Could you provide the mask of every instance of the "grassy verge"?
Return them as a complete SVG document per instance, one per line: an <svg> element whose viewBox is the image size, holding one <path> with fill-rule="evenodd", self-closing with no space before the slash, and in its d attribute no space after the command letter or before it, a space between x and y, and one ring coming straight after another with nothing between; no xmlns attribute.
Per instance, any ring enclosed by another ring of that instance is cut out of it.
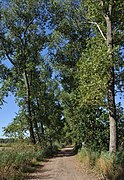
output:
<svg viewBox="0 0 124 180"><path fill-rule="evenodd" d="M25 144L18 145L20 144L13 144L10 149L9 146L7 150L7 148L3 148L0 152L0 179L3 180L12 180L16 179L18 180L25 179L26 173L30 172L35 170L35 165L37 165L38 161L40 161L42 160L44 155L44 151L38 146L34 146Z"/></svg>
<svg viewBox="0 0 124 180"><path fill-rule="evenodd" d="M124 152L119 152L112 154L111 154L108 152L100 152L102 153L92 151L92 150L87 148L83 148L78 154L78 156L79 160L87 166L94 169L96 171L105 179L114 180L124 180Z"/></svg>

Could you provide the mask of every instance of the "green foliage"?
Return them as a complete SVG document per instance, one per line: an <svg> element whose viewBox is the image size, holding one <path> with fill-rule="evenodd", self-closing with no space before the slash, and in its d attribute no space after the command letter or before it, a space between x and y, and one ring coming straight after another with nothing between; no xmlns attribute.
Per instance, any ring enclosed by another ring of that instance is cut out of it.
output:
<svg viewBox="0 0 124 180"><path fill-rule="evenodd" d="M10 72L4 77L2 77L3 82L1 90L1 103L3 103L3 99L5 95L5 93L9 91L14 92L16 99L20 108L20 110L18 114L14 120L8 127L4 129L6 135L16 138L23 139L27 132L30 131L30 138L33 143L38 142L40 143L47 139L48 136L53 136L56 140L57 136L56 134L61 128L62 124L60 120L61 118L60 106L58 102L57 97L59 93L58 83L52 79L52 68L49 61L42 57L42 54L48 40L46 36L46 28L48 17L45 1L40 0L36 1L32 1L28 0L24 1L20 1L12 0L11 3L7 2L6 6L2 5L2 32L1 36L2 40L2 53L3 61L1 61L2 65L1 67L3 72L8 71ZM11 63L11 67L6 70L4 66L5 59ZM51 131L51 135L47 134Z"/></svg>
<svg viewBox="0 0 124 180"><path fill-rule="evenodd" d="M79 100L77 99L76 92L75 95L72 94L66 99L69 104L65 104L64 113L66 121L64 129L66 135L63 137L70 139L71 137L72 142L79 144L80 144L83 142L88 146L93 148L91 149L97 149L101 150L104 149L108 150L109 136L109 125L108 116L107 112L103 109L98 107L99 106L89 106L87 105L81 106Z"/></svg>
<svg viewBox="0 0 124 180"><path fill-rule="evenodd" d="M114 66L115 72L115 81L117 86L117 90L123 90L123 57L121 51L123 44L123 39L122 12L123 2L120 0L111 2L113 6L112 17L112 29L113 37L112 58L110 61L108 47L106 41L107 32L105 18L108 13L108 9L110 1L103 1L97 0L95 3L91 0L82 1L80 0L69 0L65 1L53 0L47 2L43 0L34 1L28 0L13 0L6 2L6 6L2 5L1 27L2 31L1 35L2 41L0 68L1 72L0 78L0 105L4 104L4 97L8 95L10 90L15 96L18 104L20 108L19 112L10 125L4 129L5 135L21 140L25 138L27 132L32 133L34 141L42 146L52 147L56 143L60 143L68 144L73 142L79 145L83 142L94 150L108 150L109 139L108 110L107 112L108 104L107 94L108 90L108 83L110 79L110 68ZM119 148L123 149L123 111L119 106L117 110L119 133ZM9 66L5 65L6 60L12 65ZM52 150L48 148L48 155ZM116 95L116 91L113 93Z"/></svg>
<svg viewBox="0 0 124 180"><path fill-rule="evenodd" d="M68 1L68 2L65 8L65 14L67 9L69 13L70 12L68 8L71 7L72 13L69 14L70 25L71 27L68 36L66 33L67 31L62 32L62 30L58 28L62 27L62 22L67 22L68 20L62 16L63 21L61 20L56 29L60 31L63 36L68 38L64 47L61 48L55 56L55 60L58 60L61 67L59 69L61 73L62 79L63 90L62 101L64 109L64 113L66 121L67 121L66 125L70 132L67 132L67 136L71 136L73 140L79 143L88 139L87 137L92 137L88 141L86 140L87 144L93 145L93 147L108 149L108 141L109 133L107 128L109 128L108 123L108 117L107 113L112 107L109 110L108 105L108 92L110 79L112 79L110 72L111 67L118 68L118 72L115 71L115 84L116 80L116 73L119 79L120 70L123 75L123 61L119 53L123 40L116 41L120 35L123 36L122 30L123 28L121 25L122 17L121 15L118 23L117 16L113 12L115 11L119 13L119 9L115 9L116 5L120 8L119 3L123 1L112 2L112 28L113 38L111 54L113 55L110 61L107 43L107 29L105 17L109 14L109 9L110 1L99 1L99 0L94 3L94 1L89 0L85 1ZM107 109L104 117L97 117L97 108ZM80 39L84 35L85 37L83 44L79 45ZM123 81L120 77L119 83L123 85ZM83 30L81 37L80 31L80 26ZM60 62L60 59L63 59L62 66ZM72 8L75 3L75 9ZM113 87L113 95L115 93ZM78 15L78 20L75 19ZM123 13L122 7L121 12Z"/></svg>
<svg viewBox="0 0 124 180"><path fill-rule="evenodd" d="M13 122L6 127L3 128L4 134L4 135L9 137L10 138L19 139L23 139L25 138L27 134L26 132L28 128L28 125L26 119L24 115L24 113L19 113L13 120Z"/></svg>
<svg viewBox="0 0 124 180"><path fill-rule="evenodd" d="M124 137L123 133L124 125L124 108L120 106L122 105L119 103L118 103L116 107L117 111L118 125L118 142L119 150L122 150L124 147Z"/></svg>
<svg viewBox="0 0 124 180"><path fill-rule="evenodd" d="M79 85L78 89L80 100L80 104L91 105L101 105L105 106L104 103L106 97L107 85L109 77L109 72L108 70L111 65L111 62L109 61L107 53L106 54L107 49L106 45L103 43L101 38L97 36L98 37L93 37L87 45L87 49L82 53L82 56L79 61L77 65L78 69L77 77Z"/></svg>
<svg viewBox="0 0 124 180"><path fill-rule="evenodd" d="M45 15L45 9L44 11L45 6L44 1L38 0L40 1L33 1L28 0L24 1L17 1L13 0L5 6L2 3L2 18L1 35L2 43L1 41L2 48L2 52L4 57L2 63L3 65L5 60L7 60L11 63L11 67L9 67L11 74L5 79L3 83L3 88L6 84L10 88L9 90L13 92L14 90L15 96L20 100L21 98L21 104L23 101L22 110L25 114L28 126L30 133L30 138L33 143L35 143L34 131L33 129L32 120L31 103L32 93L31 93L33 81L34 72L36 72L36 67L40 64L41 58L41 52L43 48L45 41L46 43L45 26L46 20L44 19ZM11 86L15 88L12 91ZM13 129L16 127L13 125Z"/></svg>

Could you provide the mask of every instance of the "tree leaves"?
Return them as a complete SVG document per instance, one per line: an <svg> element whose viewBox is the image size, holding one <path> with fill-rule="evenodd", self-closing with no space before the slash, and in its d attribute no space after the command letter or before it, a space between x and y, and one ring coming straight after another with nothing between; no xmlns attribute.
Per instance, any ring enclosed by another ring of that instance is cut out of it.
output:
<svg viewBox="0 0 124 180"><path fill-rule="evenodd" d="M109 74L108 70L111 65L106 52L107 50L106 44L102 43L102 39L99 37L93 37L87 45L87 49L82 53L82 56L77 64L78 70L77 74L77 78L79 81L79 85L78 90L80 93L81 97L81 101L83 104L83 100L86 103L95 104L93 105L98 104L104 102L103 101L106 97L106 93L108 80L109 78Z"/></svg>

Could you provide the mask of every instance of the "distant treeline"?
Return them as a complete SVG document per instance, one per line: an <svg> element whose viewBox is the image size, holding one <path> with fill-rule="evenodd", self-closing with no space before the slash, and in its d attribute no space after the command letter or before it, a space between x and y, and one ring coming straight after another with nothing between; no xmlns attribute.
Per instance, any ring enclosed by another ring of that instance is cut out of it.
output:
<svg viewBox="0 0 124 180"><path fill-rule="evenodd" d="M4 138L0 138L0 143L10 143L15 142L15 139Z"/></svg>

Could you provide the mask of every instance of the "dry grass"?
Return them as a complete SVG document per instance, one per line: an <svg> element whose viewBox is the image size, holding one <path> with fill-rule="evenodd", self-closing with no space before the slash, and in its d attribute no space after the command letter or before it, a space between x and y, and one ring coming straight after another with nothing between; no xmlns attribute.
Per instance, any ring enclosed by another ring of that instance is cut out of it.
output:
<svg viewBox="0 0 124 180"><path fill-rule="evenodd" d="M85 148L81 150L78 155L79 160L84 163L87 167L94 168L95 171L99 172L99 173L104 179L117 180L124 180L124 152L118 152L115 154L111 154L108 152L101 152L101 155L100 153L91 151L90 149Z"/></svg>
<svg viewBox="0 0 124 180"><path fill-rule="evenodd" d="M37 162L37 159L41 160L42 158L42 151L40 147L36 146L29 145L23 144L13 144L11 147L11 149L4 149L0 151L0 180L2 180L7 179L5 180L20 179L18 180L24 179L26 173L30 171L34 170L34 167Z"/></svg>
<svg viewBox="0 0 124 180"><path fill-rule="evenodd" d="M98 156L98 153L96 153L90 150L91 149L83 148L80 152L79 154L78 152L78 157L81 162L84 163L86 163L84 164L88 167L93 167L95 164L95 162Z"/></svg>
<svg viewBox="0 0 124 180"><path fill-rule="evenodd" d="M97 170L99 170L100 173L104 175L102 176L108 177L110 180L114 173L113 161L113 157L110 155L105 153L105 154L102 153L98 159L97 158L95 166Z"/></svg>

